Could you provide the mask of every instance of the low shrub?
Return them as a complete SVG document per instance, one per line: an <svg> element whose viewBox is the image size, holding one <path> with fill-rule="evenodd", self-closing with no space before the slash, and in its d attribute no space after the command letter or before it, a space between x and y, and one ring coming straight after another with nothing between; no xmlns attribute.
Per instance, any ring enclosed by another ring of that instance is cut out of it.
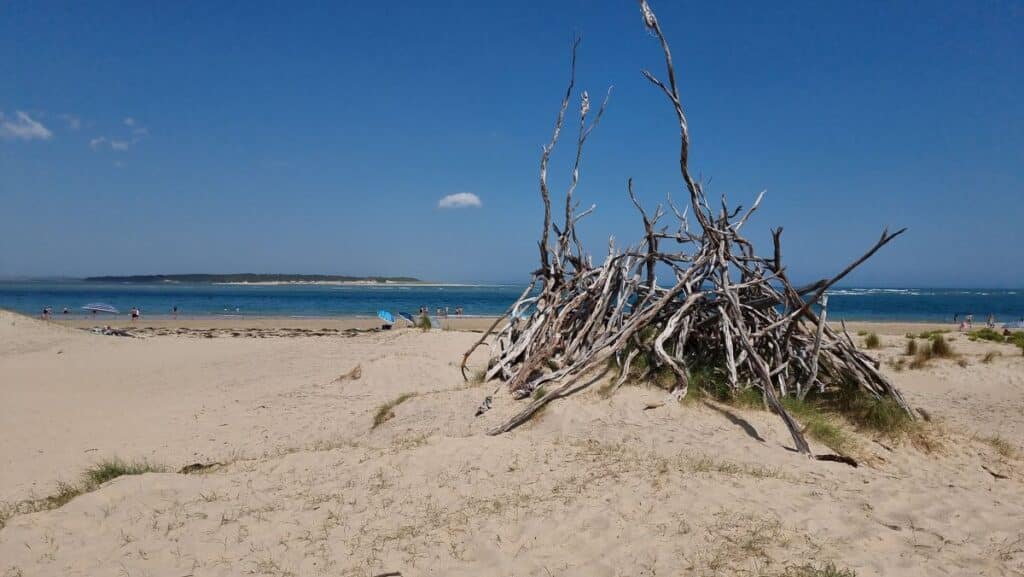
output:
<svg viewBox="0 0 1024 577"><path fill-rule="evenodd" d="M880 339L877 334L873 333L868 333L865 338L865 347L868 349L878 349L881 345Z"/></svg>
<svg viewBox="0 0 1024 577"><path fill-rule="evenodd" d="M917 354L918 348L917 342L914 338L907 341L905 351L905 355L909 356L913 356Z"/></svg>
<svg viewBox="0 0 1024 577"><path fill-rule="evenodd" d="M956 355L952 347L941 334L936 334L931 339L930 346L931 356L941 358L950 358Z"/></svg>

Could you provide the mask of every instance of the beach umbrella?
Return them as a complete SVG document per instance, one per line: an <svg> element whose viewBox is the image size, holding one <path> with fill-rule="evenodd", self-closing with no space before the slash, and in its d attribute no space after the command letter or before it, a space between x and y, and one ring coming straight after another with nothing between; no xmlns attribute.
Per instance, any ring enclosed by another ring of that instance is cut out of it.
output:
<svg viewBox="0 0 1024 577"><path fill-rule="evenodd" d="M403 312L399 312L398 315L403 319L414 325L416 324L413 316L411 313Z"/></svg>
<svg viewBox="0 0 1024 577"><path fill-rule="evenodd" d="M393 315L387 311L381 310L377 312L377 316L388 324L394 324L395 320Z"/></svg>
<svg viewBox="0 0 1024 577"><path fill-rule="evenodd" d="M111 305L104 303L91 303L82 307L83 310L94 312L101 312L113 314L119 314L119 310Z"/></svg>

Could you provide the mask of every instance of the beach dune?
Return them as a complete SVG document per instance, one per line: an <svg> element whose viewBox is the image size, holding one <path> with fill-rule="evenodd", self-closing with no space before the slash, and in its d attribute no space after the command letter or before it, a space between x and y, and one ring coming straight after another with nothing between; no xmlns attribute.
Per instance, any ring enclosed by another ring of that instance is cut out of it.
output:
<svg viewBox="0 0 1024 577"><path fill-rule="evenodd" d="M10 506L53 494L59 481L76 482L81 471L104 459L144 460L161 472L118 477L52 510L12 514L0 531L0 575L378 575L395 571L404 575L798 575L797 568L835 566L861 576L1008 575L1024 573L1024 426L1024 356L1010 346L953 340L967 367L943 360L921 370L892 372L910 401L934 416L935 446L928 448L855 435L860 468L809 460L791 450L791 439L776 417L763 412L709 404L672 405L657 388L628 386L608 400L593 390L553 403L536 418L510 434L492 437L485 432L520 405L499 391L492 410L478 419L472 412L493 386L463 382L457 366L462 352L480 336L472 332L400 330L345 336L205 338L187 334L133 338L109 337L0 312L0 500ZM882 335L881 359L898 358L905 342L901 330ZM216 464L198 474L177 473L191 464ZM482 351L470 360L475 369L486 362ZM981 359L991 349L1001 353L985 364Z"/></svg>

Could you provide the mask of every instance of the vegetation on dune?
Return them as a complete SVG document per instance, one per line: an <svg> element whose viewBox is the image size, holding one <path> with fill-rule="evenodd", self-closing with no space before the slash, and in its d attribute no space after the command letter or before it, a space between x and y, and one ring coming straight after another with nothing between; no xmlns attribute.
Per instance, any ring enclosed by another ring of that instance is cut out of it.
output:
<svg viewBox="0 0 1024 577"><path fill-rule="evenodd" d="M906 352L914 351L914 357L909 364L909 368L914 369L919 369L927 366L930 361L937 358L948 359L952 359L957 358L957 354L953 348L941 333L935 332L924 345L920 346L908 344Z"/></svg>
<svg viewBox="0 0 1024 577"><path fill-rule="evenodd" d="M989 445L1001 456L1005 458L1016 458L1018 454L1018 450L1016 446L999 435L993 435L980 439L984 442Z"/></svg>
<svg viewBox="0 0 1024 577"><path fill-rule="evenodd" d="M918 350L917 340L910 338L906 344L905 355L909 356L913 356L917 354Z"/></svg>
<svg viewBox="0 0 1024 577"><path fill-rule="evenodd" d="M424 314L419 317L416 326L425 332L432 330L432 324L430 319L428 315Z"/></svg>
<svg viewBox="0 0 1024 577"><path fill-rule="evenodd" d="M1005 335L997 331L990 328L984 328L968 333L968 339L972 341L977 341L981 340L999 343L1003 343L1012 344L1020 348L1024 355L1024 331L1012 331L1009 335Z"/></svg>
<svg viewBox="0 0 1024 577"><path fill-rule="evenodd" d="M397 397L379 406L374 416L371 429L375 429L384 423L395 417L394 408L401 404L416 396L416 393L403 393Z"/></svg>
<svg viewBox="0 0 1024 577"><path fill-rule="evenodd" d="M821 406L816 403L804 401L790 397L785 397L782 402L791 415L803 425L805 434L827 446L834 451L841 454L847 451L851 445L851 439L834 420Z"/></svg>
<svg viewBox="0 0 1024 577"><path fill-rule="evenodd" d="M152 465L144 461L127 462L117 458L99 462L83 471L80 477L80 482L76 484L61 481L57 483L56 492L48 496L40 498L23 500L14 504L0 507L0 529L14 515L31 513L59 508L78 496L95 490L105 483L119 477L129 475L139 475L152 472L164 472L165 468Z"/></svg>
<svg viewBox="0 0 1024 577"><path fill-rule="evenodd" d="M808 564L797 566L791 566L786 568L783 572L779 574L779 577L856 577L856 572L850 569L837 568L832 562L821 565Z"/></svg>
<svg viewBox="0 0 1024 577"><path fill-rule="evenodd" d="M901 437L915 429L917 422L891 397L878 398L864 394L853 383L833 383L823 391L817 390L810 393L802 400L792 396L782 397L783 406L803 427L804 433L838 452L848 450L852 445L850 436L843 430L845 424L859 431L891 437ZM713 358L694 365L688 372L689 391L683 402L689 404L711 401L745 409L766 410L763 391L757 385L736 389L729 386L726 370ZM675 374L665 366L657 367L658 360L653 353L637 354L630 366L630 377L623 384L652 386L669 391L675 384ZM614 382L610 382L598 392L607 398L614 390ZM921 347L917 360L924 354L931 359L931 344ZM902 357L889 362L897 370L902 370L905 362ZM944 354L953 354L939 345ZM935 340L942 340L941 334Z"/></svg>
<svg viewBox="0 0 1024 577"><path fill-rule="evenodd" d="M881 344L880 338L877 334L872 332L873 333L868 333L865 337L865 347L868 349L876 349L880 348Z"/></svg>
<svg viewBox="0 0 1024 577"><path fill-rule="evenodd" d="M89 490L118 477L128 475L138 475L153 472L162 472L163 468L155 467L144 461L136 462L126 462L116 458L98 463L85 471L83 476L87 490Z"/></svg>
<svg viewBox="0 0 1024 577"><path fill-rule="evenodd" d="M955 356L955 353L952 347L941 334L935 334L930 340L930 350L932 357L943 358L950 358Z"/></svg>

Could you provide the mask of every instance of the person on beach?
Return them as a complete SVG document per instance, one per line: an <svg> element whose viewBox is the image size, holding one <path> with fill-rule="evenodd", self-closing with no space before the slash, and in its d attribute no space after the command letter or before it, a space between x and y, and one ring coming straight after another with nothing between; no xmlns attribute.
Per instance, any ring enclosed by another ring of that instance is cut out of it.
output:
<svg viewBox="0 0 1024 577"><path fill-rule="evenodd" d="M48 307L44 307L41 312L41 317L44 321L49 319L50 312L50 308Z"/></svg>
<svg viewBox="0 0 1024 577"><path fill-rule="evenodd" d="M137 307L133 307L130 312L131 312L131 317L133 322L135 321L141 316L140 311Z"/></svg>
<svg viewBox="0 0 1024 577"><path fill-rule="evenodd" d="M175 305L172 308L173 319L177 319L178 311L178 307L179 306Z"/></svg>
<svg viewBox="0 0 1024 577"><path fill-rule="evenodd" d="M987 327L991 329L995 327L995 319L994 314L990 313L988 316L987 323Z"/></svg>
<svg viewBox="0 0 1024 577"><path fill-rule="evenodd" d="M64 307L62 311L63 316L64 315L67 315L71 313L67 307Z"/></svg>

